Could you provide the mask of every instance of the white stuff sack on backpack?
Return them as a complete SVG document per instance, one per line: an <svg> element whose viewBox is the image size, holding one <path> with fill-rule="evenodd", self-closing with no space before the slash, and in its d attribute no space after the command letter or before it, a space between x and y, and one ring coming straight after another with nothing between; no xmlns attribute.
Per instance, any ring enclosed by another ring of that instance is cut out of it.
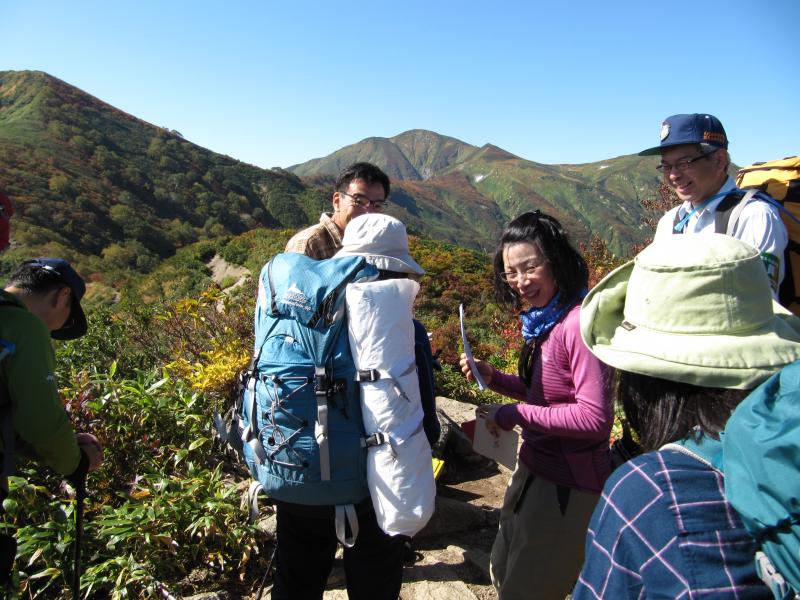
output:
<svg viewBox="0 0 800 600"><path fill-rule="evenodd" d="M379 525L387 534L412 536L421 530L433 514L435 503L435 483L433 475L431 449L422 426L423 416L415 358L412 306L419 289L419 283L408 279L394 279L382 281L353 283L347 285L346 294L350 348L356 368L360 371L373 370L380 376L374 381L361 381L361 404L365 431L368 439L376 433L386 434L388 441L368 448L367 463L367 482Z"/></svg>

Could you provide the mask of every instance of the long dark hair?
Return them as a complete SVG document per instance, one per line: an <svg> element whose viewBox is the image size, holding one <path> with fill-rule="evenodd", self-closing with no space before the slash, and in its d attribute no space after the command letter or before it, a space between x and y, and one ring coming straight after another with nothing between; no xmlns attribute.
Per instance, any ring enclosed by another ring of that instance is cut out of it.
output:
<svg viewBox="0 0 800 600"><path fill-rule="evenodd" d="M560 292L559 307L567 306L575 302L581 293L588 285L588 268L584 259L571 243L568 236L558 220L538 210L522 214L508 224L503 233L493 258L493 283L495 299L501 304L517 310L522 308L521 299L515 289L502 279L501 275L504 270L503 251L506 246L518 243L530 243L535 245L545 260ZM530 385L539 340L532 340L523 344L518 363L518 373L526 386Z"/></svg>
<svg viewBox="0 0 800 600"><path fill-rule="evenodd" d="M493 257L494 277L493 282L495 298L500 303L518 310L522 307L519 295L501 276L504 270L503 251L506 246L518 243L530 243L535 245L542 255L552 274L561 293L560 306L573 302L578 295L588 284L588 268L584 259L571 243L567 234L558 220L537 210L532 212L526 212L510 222L503 232Z"/></svg>
<svg viewBox="0 0 800 600"><path fill-rule="evenodd" d="M616 398L622 404L627 420L639 437L639 443L645 451L657 449L665 444L687 438L695 433L695 428L717 440L732 411L751 391L747 390L702 387L624 371L618 371L616 391Z"/></svg>

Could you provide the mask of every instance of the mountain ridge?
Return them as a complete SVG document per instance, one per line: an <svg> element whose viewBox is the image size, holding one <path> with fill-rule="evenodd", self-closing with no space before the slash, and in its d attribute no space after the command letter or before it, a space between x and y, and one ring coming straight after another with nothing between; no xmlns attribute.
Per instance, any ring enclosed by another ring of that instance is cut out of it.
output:
<svg viewBox="0 0 800 600"><path fill-rule="evenodd" d="M557 165L539 163L517 156L489 142L479 147L426 130L415 129L387 138L368 138L327 155L288 168L301 177L333 177L341 167L357 160L372 162L393 176L393 190L413 190L424 196L433 194L450 205L443 197L442 182L450 181L464 196L467 187L497 205L494 218L506 223L525 210L538 209L551 213L579 240L584 241L594 234L601 238L618 254L624 254L629 248L646 240L650 233L641 226L647 213L641 204L642 198L655 195L660 179L648 158L630 155L590 163ZM410 156L406 149L420 145L429 148L448 148L450 153L439 151L422 177L420 155ZM475 237L477 224L473 222L461 230L469 238ZM402 156L394 163L385 147L397 148ZM501 228L477 227L484 232L499 233ZM410 186L412 181L422 181L425 187ZM379 145L384 150L378 154L372 151ZM453 174L462 174L464 179L454 179ZM408 163L414 167L413 171L407 168Z"/></svg>
<svg viewBox="0 0 800 600"><path fill-rule="evenodd" d="M289 169L262 169L189 142L178 132L148 123L42 71L0 71L0 181L17 206L12 248L0 258L0 271L7 272L14 261L35 254L63 255L103 280L114 282L148 272L180 248L198 241L240 234L258 227L293 230L317 221L320 213L330 209L331 184L341 168L357 160L368 160L383 168L392 179L390 213L404 221L412 233L474 249L492 250L504 225L523 211L539 208L557 216L578 242L597 234L619 254L648 235L641 227L641 197L657 189L657 172L642 157L627 156L581 165L547 165L527 160L490 143L478 147L429 130L413 129L388 138L371 137Z"/></svg>

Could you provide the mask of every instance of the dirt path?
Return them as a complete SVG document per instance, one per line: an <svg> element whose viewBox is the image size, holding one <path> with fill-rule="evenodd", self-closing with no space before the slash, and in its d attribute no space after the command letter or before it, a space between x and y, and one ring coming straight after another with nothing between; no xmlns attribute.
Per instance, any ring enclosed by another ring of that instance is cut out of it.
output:
<svg viewBox="0 0 800 600"><path fill-rule="evenodd" d="M219 254L216 254L206 265L212 270L212 280L220 286L227 280L234 279L236 282L225 289L230 289L240 285L244 282L245 277L250 274L249 270L243 267L233 265L224 260Z"/></svg>

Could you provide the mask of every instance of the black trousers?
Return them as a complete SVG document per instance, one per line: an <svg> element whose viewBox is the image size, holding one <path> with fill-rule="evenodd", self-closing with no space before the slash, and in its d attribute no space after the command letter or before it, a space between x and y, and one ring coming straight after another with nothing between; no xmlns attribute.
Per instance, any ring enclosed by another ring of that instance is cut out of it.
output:
<svg viewBox="0 0 800 600"><path fill-rule="evenodd" d="M297 512L279 504L277 508L277 532L276 572L271 596L273 600L321 600L329 574L332 568L338 542L335 532L335 521L333 516L321 518ZM374 511L370 506L368 511L358 511L359 531L354 547L344 549L344 566L349 600L397 600L401 587L405 536L389 536L378 527Z"/></svg>

